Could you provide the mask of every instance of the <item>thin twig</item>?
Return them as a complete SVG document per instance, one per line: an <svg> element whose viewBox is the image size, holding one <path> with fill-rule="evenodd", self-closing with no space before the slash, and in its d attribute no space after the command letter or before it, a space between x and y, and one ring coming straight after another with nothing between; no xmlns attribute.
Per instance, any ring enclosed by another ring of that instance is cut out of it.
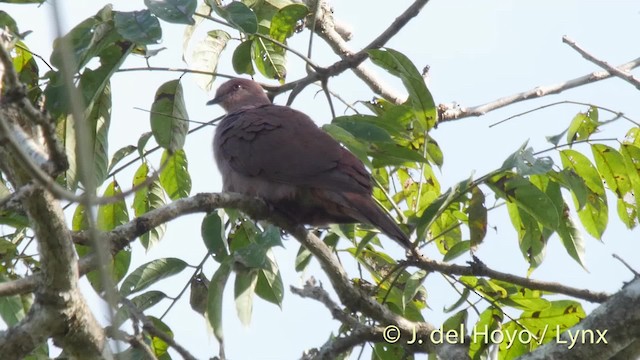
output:
<svg viewBox="0 0 640 360"><path fill-rule="evenodd" d="M128 308L133 317L134 317L143 325L143 329L152 335L159 338L177 351L184 359L191 360L197 360L194 356L190 354L190 352L180 345L170 336L164 332L155 327L153 323L147 318L145 314L141 311L128 299L124 297L120 297L119 302Z"/></svg>
<svg viewBox="0 0 640 360"><path fill-rule="evenodd" d="M612 74L631 84L635 87L640 90L640 80L634 77L630 72L616 68L612 66L606 62L597 58L593 55L588 52L578 45L575 41L571 39L567 36L563 36L562 41L568 45L579 53L586 59L591 62L595 64Z"/></svg>
<svg viewBox="0 0 640 360"><path fill-rule="evenodd" d="M439 122L451 121L469 117L479 117L491 111L523 101L542 97L553 94L557 94L567 90L610 78L612 74L606 71L598 71L557 84L545 86L540 86L530 90L512 95L503 97L488 103L472 107L453 106L442 104L438 106ZM640 58L635 59L617 67L619 70L628 71L640 66Z"/></svg>
<svg viewBox="0 0 640 360"><path fill-rule="evenodd" d="M173 299L171 303L168 307L163 313L160 317L161 320L166 316L171 309L177 302L185 292L190 285L191 283L191 279L197 275L201 271L204 264L208 258L210 254L206 254L196 268L193 275L192 275L187 283L176 297L174 298Z"/></svg>
<svg viewBox="0 0 640 360"><path fill-rule="evenodd" d="M639 272L632 267L623 259L618 255L616 254L612 254L612 258L613 257L619 261L633 273L636 278L640 277L640 272Z"/></svg>
<svg viewBox="0 0 640 360"><path fill-rule="evenodd" d="M513 119L531 113L547 108L563 104L583 105L584 106L594 107L608 112L614 114L617 118L621 118L626 120L632 123L637 126L640 126L640 123L630 118L622 113L603 106L587 103L575 101L568 100L564 100L540 106L508 117L493 124L489 125L490 128L496 126Z"/></svg>

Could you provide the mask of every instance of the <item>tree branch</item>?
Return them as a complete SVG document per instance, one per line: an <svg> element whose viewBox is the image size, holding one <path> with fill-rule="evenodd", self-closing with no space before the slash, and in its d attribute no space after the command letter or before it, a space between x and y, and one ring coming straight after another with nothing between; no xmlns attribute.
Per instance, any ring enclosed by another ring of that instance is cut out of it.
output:
<svg viewBox="0 0 640 360"><path fill-rule="evenodd" d="M441 104L438 106L439 122L451 121L467 117L480 117L488 112L519 102L542 97L553 94L557 94L567 90L606 79L613 76L609 71L598 71L557 84L545 86L540 86L530 90L513 95L507 96L485 104L467 108L448 104ZM617 67L619 71L628 71L640 66L640 57Z"/></svg>
<svg viewBox="0 0 640 360"><path fill-rule="evenodd" d="M575 288L553 282L549 282L531 279L497 271L490 268L483 264L479 265L474 263L470 266L465 266L440 262L423 257L409 260L408 259L407 264L429 271L435 271L450 275L485 276L494 279L504 281L525 287L530 289L547 291L571 296L576 298L599 303L606 301L612 295L602 292L595 292L590 290Z"/></svg>
<svg viewBox="0 0 640 360"><path fill-rule="evenodd" d="M630 72L616 68L612 66L606 62L597 58L579 46L575 41L571 39L567 36L563 36L562 41L568 45L579 53L586 59L602 68L611 74L617 76L623 80L628 82L638 89L640 90L640 80L634 77Z"/></svg>
<svg viewBox="0 0 640 360"><path fill-rule="evenodd" d="M36 219L31 225L38 243L40 258L40 270L37 280L33 282L35 289L35 300L27 315L16 325L0 334L0 353L7 359L20 359L51 337L57 345L65 349L66 353L73 358L100 359L109 355L104 333L88 307L77 286L79 276L75 251L59 202L45 189L37 187L22 196L21 202L30 219ZM0 103L0 138L5 139L0 144L0 166L15 190L32 183L34 171L46 179L51 179L39 166L45 165L48 161L46 153L39 143L33 139L27 129L33 126L33 121L24 121L30 118L25 108L15 104L16 98ZM4 42L0 42L0 78L6 86L21 86L11 80L15 76L15 70L6 51ZM13 92L11 88L4 88L8 92Z"/></svg>

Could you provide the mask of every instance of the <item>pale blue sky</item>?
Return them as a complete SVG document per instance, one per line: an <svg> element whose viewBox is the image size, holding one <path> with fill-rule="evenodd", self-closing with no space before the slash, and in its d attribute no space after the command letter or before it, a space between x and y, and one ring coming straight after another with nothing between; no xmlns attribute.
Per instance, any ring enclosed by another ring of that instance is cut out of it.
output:
<svg viewBox="0 0 640 360"><path fill-rule="evenodd" d="M430 88L437 103L455 101L464 106L474 106L541 85L551 85L598 70L560 40L567 34L594 54L616 65L639 56L635 42L640 29L640 4L636 1L516 1L432 0L421 13L387 45L411 57L419 69L428 64L431 68ZM640 115L638 91L617 78L560 94L502 109L480 118L469 118L440 125L432 134L444 150L445 164L437 174L444 189L475 172L478 176L500 166L503 160L526 140L537 150L549 148L543 136L558 134L582 107L563 105L537 112L493 128L487 126L513 114L555 101L568 100L591 102L623 112L638 122ZM276 253L285 285L283 310L260 300L255 300L253 321L249 328L243 328L236 317L231 286L225 294L225 314L226 354L231 359L297 359L303 350L321 345L339 325L322 305L310 300L302 300L288 292L289 285L300 286L310 275L320 279L326 287L331 287L315 262L302 276L293 271L293 261L299 245L290 238ZM535 279L556 281L574 286L613 292L633 276L620 264L611 258L612 252L621 255L631 264L638 264L639 231L627 232L612 213L602 243L585 235L588 274L570 258L554 237L550 242L545 262L532 274ZM114 75L112 86L114 108L112 120L110 151L137 142L138 135L149 130L148 114L132 108L149 108L157 87L164 82L178 77L179 73L129 72ZM411 1L356 1L334 0L335 16L353 27L354 37L350 44L354 50L368 43L409 5ZM528 266L520 254L515 234L507 218L505 207L489 214L490 230L477 255L490 267L524 276ZM206 251L199 236L202 213L184 217L172 223L161 244L146 254L136 245L133 267L156 258L174 256L196 265ZM166 318L179 342L199 358L208 358L217 353L217 342L207 329L205 320L189 308L187 294ZM186 147L193 183L193 193L219 191L222 185L211 154L212 127L189 136ZM34 30L26 41L32 50L48 58L53 38L50 7L2 5L15 18L21 30ZM427 321L439 325L448 316L441 311L456 300L455 294L438 275L431 275L426 282L429 308L424 314ZM183 82L190 119L205 121L222 114L221 108L204 106L211 96L195 86L190 76L185 76ZM163 23L163 46L170 48L151 60L153 66L181 67L182 26ZM326 101L311 85L292 105L306 112L321 125L331 120ZM351 101L371 99L373 93L349 73L330 80L330 87ZM71 27L97 11L106 1L64 1L66 28ZM317 38L314 58L318 64L329 65L338 58ZM189 278L191 271L186 271L159 288L174 297ZM135 10L143 7L143 1L113 1L115 10ZM290 56L289 80L304 75L303 64ZM309 33L305 31L295 36L289 44L305 50ZM629 123L620 122L607 128L605 134L622 136ZM220 72L231 73L229 50L222 58ZM119 174L117 178L123 188L131 183L132 171ZM132 57L122 67L145 66L142 58ZM169 304L165 301L149 312L159 316ZM398 81L379 71L392 84L401 90ZM434 248L427 248L427 254L440 259ZM206 273L210 277L215 267L209 261ZM204 30L219 28L214 24L204 24ZM87 295L95 304L96 298L89 289ZM283 103L287 100L280 96L275 102ZM336 110L341 113L345 107L338 105Z"/></svg>

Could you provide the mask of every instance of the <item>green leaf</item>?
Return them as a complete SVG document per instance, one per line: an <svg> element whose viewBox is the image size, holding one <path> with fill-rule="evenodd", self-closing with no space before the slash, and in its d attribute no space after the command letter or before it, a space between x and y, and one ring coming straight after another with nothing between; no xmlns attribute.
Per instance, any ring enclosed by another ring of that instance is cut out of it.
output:
<svg viewBox="0 0 640 360"><path fill-rule="evenodd" d="M591 147L595 162L596 165L602 177L605 181L607 185L619 198L623 198L631 189L631 184L626 169L624 160L621 154L613 148L602 144L593 144Z"/></svg>
<svg viewBox="0 0 640 360"><path fill-rule="evenodd" d="M463 254L468 253L471 249L471 241L460 241L452 246L446 253L443 258L443 261L447 262L452 260Z"/></svg>
<svg viewBox="0 0 640 360"><path fill-rule="evenodd" d="M216 71L221 53L222 53L231 37L227 32L220 30L208 31L206 38L197 45L193 53L191 67L195 70L211 73L212 74L196 74L196 82L204 91L211 91L213 83L216 78L214 74Z"/></svg>
<svg viewBox="0 0 640 360"><path fill-rule="evenodd" d="M22 41L18 41L12 51L16 54L13 58L13 63L15 70L18 74L19 81L26 86L27 96L32 103L36 104L42 93L41 87L39 85L39 69L33 55L27 46ZM0 28L4 28L3 21L3 14L7 15L2 11L0 11Z"/></svg>
<svg viewBox="0 0 640 360"><path fill-rule="evenodd" d="M597 131L599 123L598 120L598 112L597 108L592 106L586 113L579 112L573 119L568 129L566 139L568 144L573 144L574 142L588 139L590 135Z"/></svg>
<svg viewBox="0 0 640 360"><path fill-rule="evenodd" d="M551 301L549 307L543 310L524 311L521 315L518 321L523 327L535 334L546 334L542 340L543 344L557 338L557 330L564 329L568 329L574 326L587 316L579 302L568 300L558 300L556 301ZM543 331L548 328L551 331Z"/></svg>
<svg viewBox="0 0 640 360"><path fill-rule="evenodd" d="M86 113L88 114L94 111L93 109L102 98L104 98L104 93L109 86L110 78L120 67L129 54L133 51L134 47L132 43L127 41L120 40L103 49L98 55L100 59L100 66L94 70L86 67L80 78L79 88L83 96L84 102L87 107Z"/></svg>
<svg viewBox="0 0 640 360"><path fill-rule="evenodd" d="M174 151L182 149L184 145L186 135L189 129L188 116L186 108L181 84L179 80L171 80L160 86L156 92L153 103L151 107L150 119L152 132L156 142L162 147Z"/></svg>
<svg viewBox="0 0 640 360"><path fill-rule="evenodd" d="M145 289L162 279L172 276L179 273L187 267L187 263L180 259L174 258L164 258L162 259L157 259L140 266L125 278L120 288L121 295L125 296Z"/></svg>
<svg viewBox="0 0 640 360"><path fill-rule="evenodd" d="M168 356L168 352L169 344L159 337L151 334L151 347L154 354L158 359L166 359L165 356ZM152 321L152 326L158 331L162 332L170 338L173 339L174 335L170 328L163 322L159 319L152 316L148 316L148 319ZM168 359L170 360L170 356Z"/></svg>
<svg viewBox="0 0 640 360"><path fill-rule="evenodd" d="M279 50L280 48L271 42L257 37L253 39L252 46L252 58L259 72L269 79L276 79L283 82L287 75L286 60L283 51Z"/></svg>
<svg viewBox="0 0 640 360"><path fill-rule="evenodd" d="M216 211L209 213L203 219L201 227L201 234L205 245L215 260L221 263L229 256L229 252L228 252L224 234L224 225L222 219Z"/></svg>
<svg viewBox="0 0 640 360"><path fill-rule="evenodd" d="M234 288L236 309L238 317L244 326L248 326L251 320L253 305L253 298L258 277L257 275L257 271L252 270L236 271L235 285Z"/></svg>
<svg viewBox="0 0 640 360"><path fill-rule="evenodd" d="M160 174L160 183L168 195L172 200L187 197L191 190L191 179L188 170L188 162L184 150L179 150L172 155L169 155L169 151L164 150L161 160L161 164L166 164L165 168Z"/></svg>
<svg viewBox="0 0 640 360"><path fill-rule="evenodd" d="M469 355L471 359L480 359L482 354L493 343L489 337L492 332L498 330L504 316L503 312L501 310L491 306L481 313L477 323L472 328L471 342L469 345Z"/></svg>
<svg viewBox="0 0 640 360"><path fill-rule="evenodd" d="M116 201L107 204L99 205L97 213L97 229L104 231L109 231L120 225L127 223L129 219L126 202L122 198ZM108 197L121 196L122 192L117 182L114 179L108 186L104 192L102 197Z"/></svg>
<svg viewBox="0 0 640 360"><path fill-rule="evenodd" d="M368 142L391 142L392 140L388 132L382 128L369 122L357 120L350 116L341 116L333 119L332 124L340 127L347 131L360 140Z"/></svg>
<svg viewBox="0 0 640 360"><path fill-rule="evenodd" d="M114 20L115 28L122 37L137 44L142 45L157 44L162 37L162 30L158 18L152 15L151 11L147 10L139 10L141 11L123 12L114 12Z"/></svg>
<svg viewBox="0 0 640 360"><path fill-rule="evenodd" d="M151 132L145 132L139 137L137 145L137 148L140 158L144 158L145 152L145 148L148 141L153 135L153 133Z"/></svg>
<svg viewBox="0 0 640 360"><path fill-rule="evenodd" d="M192 277L190 281L190 305L193 310L202 315L206 314L207 304L207 299L210 282L203 273L199 273Z"/></svg>
<svg viewBox="0 0 640 360"><path fill-rule="evenodd" d="M539 222L546 227L553 230L557 229L559 221L559 215L553 203L547 195L525 178L513 173L504 173L492 176L487 183L497 195L509 202L513 202L520 208L532 216Z"/></svg>
<svg viewBox="0 0 640 360"><path fill-rule="evenodd" d="M0 10L0 28L5 29L6 29L15 35L15 34L19 34L20 32L15 21L7 12Z"/></svg>
<svg viewBox="0 0 640 360"><path fill-rule="evenodd" d="M431 136L427 134L427 157L429 161L435 164L439 167L442 167L444 158L443 159L443 154L441 149L439 145Z"/></svg>
<svg viewBox="0 0 640 360"><path fill-rule="evenodd" d="M254 75L255 73L252 62L252 48L253 40L246 40L236 47L233 54L232 59L232 63L234 71L238 74L243 74Z"/></svg>
<svg viewBox="0 0 640 360"><path fill-rule="evenodd" d="M509 170L515 167L517 173L523 176L548 173L547 172L552 169L553 161L550 157L546 157L536 158L533 154L533 150L531 147L527 147L526 141L519 149L508 157L502 164L501 169L505 170Z"/></svg>
<svg viewBox="0 0 640 360"><path fill-rule="evenodd" d="M624 162L626 170L628 174L635 200L636 209L636 213L640 221L640 147L630 144L622 144L620 149Z"/></svg>
<svg viewBox="0 0 640 360"><path fill-rule="evenodd" d="M468 222L470 234L470 246L473 248L477 247L483 240L487 231L487 210L485 206L485 197L482 191L478 187L474 187L471 192L472 196L466 211L468 216Z"/></svg>
<svg viewBox="0 0 640 360"><path fill-rule="evenodd" d="M408 304L415 299L414 298L419 291L427 292L422 285L426 278L428 274L425 270L418 270L407 279L403 292L404 303Z"/></svg>
<svg viewBox="0 0 640 360"><path fill-rule="evenodd" d="M88 221L86 217L85 211L85 207L81 204L79 204L74 211L72 219L72 231L76 232L88 229L89 227Z"/></svg>
<svg viewBox="0 0 640 360"><path fill-rule="evenodd" d="M306 5L302 4L291 4L280 9L272 18L269 33L270 37L275 40L284 43L286 39L292 36L296 28L298 21L302 20L310 12Z"/></svg>
<svg viewBox="0 0 640 360"><path fill-rule="evenodd" d="M148 212L161 207L166 204L164 192L157 178L147 186L135 192L133 207L135 216L138 217ZM161 224L148 232L140 236L140 240L143 247L147 250L160 241L164 234L166 229L166 224ZM143 162L134 175L133 186L137 186L147 181L149 169L147 163Z"/></svg>
<svg viewBox="0 0 640 360"><path fill-rule="evenodd" d="M90 127L90 138L92 145L91 160L94 170L96 186L100 186L107 178L109 161L108 156L108 137L111 118L111 93L110 86L106 85L102 94L95 102L91 113L87 119Z"/></svg>
<svg viewBox="0 0 640 360"><path fill-rule="evenodd" d="M135 297L130 300L137 309L144 312L146 310L157 304L164 299L168 298L166 294L160 291L152 290L139 295ZM131 317L129 309L127 306L121 306L115 314L112 326L116 328L120 326Z"/></svg>
<svg viewBox="0 0 640 360"><path fill-rule="evenodd" d="M75 128L74 123L75 121L71 115L65 115L56 123L56 133L61 142L66 154L69 165L68 169L64 173L60 182L62 182L66 188L73 191L77 188L78 182L78 166L76 160L77 153Z"/></svg>
<svg viewBox="0 0 640 360"><path fill-rule="evenodd" d="M67 62L66 57L70 55L72 60L70 63L76 65L71 71L75 73L85 66L92 58L96 56L104 49L123 39L114 28L113 23L112 5L110 4L105 6L95 15L86 19L76 26L64 36L55 40L53 46L53 51L51 55L51 64L61 70L63 62Z"/></svg>
<svg viewBox="0 0 640 360"><path fill-rule="evenodd" d="M434 100L426 85L422 76L413 63L403 54L395 50L387 48L388 49L372 49L368 50L371 61L375 64L383 68L393 75L399 77L410 94L407 103L411 105L417 120L421 128L427 131L435 126L437 119L437 112Z"/></svg>
<svg viewBox="0 0 640 360"><path fill-rule="evenodd" d="M107 170L107 173L111 173L115 166L123 159L127 156L133 153L136 149L136 147L132 145L128 145L116 151L112 157L110 164Z"/></svg>
<svg viewBox="0 0 640 360"><path fill-rule="evenodd" d="M507 210L514 228L517 232L520 250L530 266L529 271L534 271L543 261L546 254L546 245L551 232L543 232L541 226L535 218L512 202L507 202Z"/></svg>
<svg viewBox="0 0 640 360"><path fill-rule="evenodd" d="M224 261L218 268L212 277L209 287L207 305L207 318L213 330L214 335L222 347L224 340L224 334L222 325L223 305L223 295L231 270L230 261Z"/></svg>
<svg viewBox="0 0 640 360"><path fill-rule="evenodd" d="M578 211L578 215L583 225L589 234L597 239L601 239L608 223L608 206L606 197L604 194L600 195L589 190L587 196L587 202L584 208Z"/></svg>
<svg viewBox="0 0 640 360"><path fill-rule="evenodd" d="M284 287L280 271L278 269L274 259L271 259L271 263L276 268L269 271L262 269L258 270L258 279L255 291L258 296L263 299L279 306L281 308L284 295ZM270 251L267 255L271 255Z"/></svg>
<svg viewBox="0 0 640 360"><path fill-rule="evenodd" d="M414 162L428 163L427 159L414 150L396 144L386 143L376 143L368 154L373 157L373 161L374 167L380 167L390 165L410 165L406 163L416 163Z"/></svg>
<svg viewBox="0 0 640 360"><path fill-rule="evenodd" d="M585 252L585 245L581 235L570 216L569 208L563 200L559 184L553 181L550 181L549 177L540 175L532 176L531 181L544 191L554 204L558 213L561 217L558 225L557 232L561 239L564 247L571 257L579 263L586 271Z"/></svg>
<svg viewBox="0 0 640 360"><path fill-rule="evenodd" d="M574 150L561 150L560 152L561 160L564 167L573 170L576 174L582 178L589 189L599 195L604 194L604 188L599 173L586 156Z"/></svg>
<svg viewBox="0 0 640 360"><path fill-rule="evenodd" d="M256 14L247 6L243 3L238 1L234 1L225 7L213 6L214 11L219 15L225 19L236 28L247 34L255 34L258 30L258 24Z"/></svg>
<svg viewBox="0 0 640 360"><path fill-rule="evenodd" d="M195 23L193 18L197 5L197 0L145 0L144 2L151 12L159 18L165 21L172 23L191 25Z"/></svg>
<svg viewBox="0 0 640 360"><path fill-rule="evenodd" d="M418 235L418 239L425 239L428 231L439 216L445 212L452 204L459 202L463 195L470 190L471 183L471 178L457 183L454 187L449 189L432 202L428 206L419 216L416 226L416 231Z"/></svg>
<svg viewBox="0 0 640 360"><path fill-rule="evenodd" d="M600 240L608 222L608 206L603 184L598 172L585 155L573 150L562 150L560 154L563 166L567 169L571 170L584 180L587 189L586 202L585 206L578 210L578 215L583 225L589 234ZM578 200L574 194L574 201L579 208Z"/></svg>
<svg viewBox="0 0 640 360"><path fill-rule="evenodd" d="M368 145L358 139L350 133L341 127L331 124L326 124L321 127L326 132L336 140L344 145L366 165L371 167L371 162L368 157Z"/></svg>
<svg viewBox="0 0 640 360"><path fill-rule="evenodd" d="M25 317L26 312L28 309L24 305L20 296L18 295L13 295L11 296L4 296L0 297L0 316L4 322L8 327L12 327ZM5 283L9 280L4 276L0 276L0 283Z"/></svg>
<svg viewBox="0 0 640 360"><path fill-rule="evenodd" d="M106 272L106 276L110 277L112 284L110 285L116 284L127 274L131 260L131 250L127 249L118 252L114 257L110 259L105 269L98 269L91 271L86 275L91 285L98 294L102 294L104 291L104 287L103 282L104 280L102 272ZM80 245L76 245L76 250L80 258L86 256L90 251L89 247Z"/></svg>

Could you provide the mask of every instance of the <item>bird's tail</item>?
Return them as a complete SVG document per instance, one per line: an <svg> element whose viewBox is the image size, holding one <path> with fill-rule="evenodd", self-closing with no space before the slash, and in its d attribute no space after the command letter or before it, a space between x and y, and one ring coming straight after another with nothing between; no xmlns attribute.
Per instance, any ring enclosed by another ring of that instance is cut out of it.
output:
<svg viewBox="0 0 640 360"><path fill-rule="evenodd" d="M343 195L351 206L356 210L358 214L354 214L359 221L370 224L378 228L388 236L396 241L408 250L413 250L414 246L407 235L387 213L371 198L362 194L352 193L343 193Z"/></svg>

